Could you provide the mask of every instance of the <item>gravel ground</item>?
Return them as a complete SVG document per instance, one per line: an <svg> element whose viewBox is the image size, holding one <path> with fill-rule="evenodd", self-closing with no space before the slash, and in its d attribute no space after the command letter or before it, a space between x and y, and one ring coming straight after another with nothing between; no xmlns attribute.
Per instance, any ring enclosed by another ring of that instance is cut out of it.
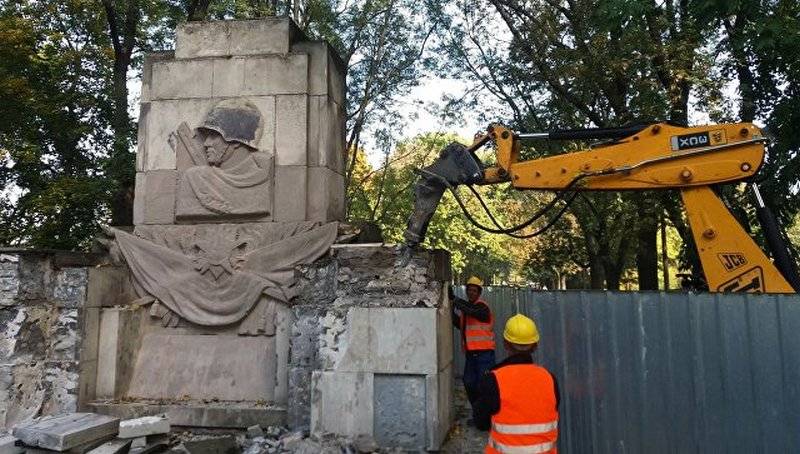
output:
<svg viewBox="0 0 800 454"><path fill-rule="evenodd" d="M463 387L459 383L456 387L454 395L455 417L454 425L450 432L441 452L448 453L462 453L466 454L475 453L483 453L488 435L487 432L480 431L467 422L472 419L471 410Z"/></svg>

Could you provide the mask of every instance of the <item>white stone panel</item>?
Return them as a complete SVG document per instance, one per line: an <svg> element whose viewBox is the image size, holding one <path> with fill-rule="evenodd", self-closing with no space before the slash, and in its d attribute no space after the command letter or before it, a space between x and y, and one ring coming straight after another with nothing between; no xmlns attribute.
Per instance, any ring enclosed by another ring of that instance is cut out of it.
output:
<svg viewBox="0 0 800 454"><path fill-rule="evenodd" d="M298 36L298 32L288 19L260 19L262 20L232 21L189 22L178 25L177 29L176 58L183 59L188 58L233 55L284 54L288 52L291 42Z"/></svg>
<svg viewBox="0 0 800 454"><path fill-rule="evenodd" d="M239 96L244 90L245 59L241 58L222 58L222 59L212 59L213 68L212 89L212 95L215 97L232 97Z"/></svg>
<svg viewBox="0 0 800 454"><path fill-rule="evenodd" d="M309 188L314 188L308 191L308 204L307 208L308 220L323 221L344 220L344 177L325 167L308 167Z"/></svg>
<svg viewBox="0 0 800 454"><path fill-rule="evenodd" d="M311 412L311 432L319 434L328 432L333 433L351 435L373 435L373 374L366 372L350 372L314 371L312 377Z"/></svg>
<svg viewBox="0 0 800 454"><path fill-rule="evenodd" d="M211 97L212 92L213 66L213 60L173 60L169 61L153 62L152 84L151 91L153 100L162 99L203 98Z"/></svg>
<svg viewBox="0 0 800 454"><path fill-rule="evenodd" d="M289 54L284 56L269 56L253 57L245 59L244 72L244 86L241 95L252 96L286 94L305 94L308 89L308 56L304 54Z"/></svg>
<svg viewBox="0 0 800 454"><path fill-rule="evenodd" d="M340 351L338 355L328 355L329 361L327 366L334 370L351 372L362 371L370 371L376 373L416 374L437 374L436 308L352 308L348 311L346 335L340 336Z"/></svg>
<svg viewBox="0 0 800 454"><path fill-rule="evenodd" d="M284 95L276 97L276 114L275 139L276 163L280 166L307 166L307 141L308 95Z"/></svg>
<svg viewBox="0 0 800 454"><path fill-rule="evenodd" d="M276 166L275 171L275 198L273 207L273 219L278 222L291 221L301 221L306 219L307 170L306 166Z"/></svg>
<svg viewBox="0 0 800 454"><path fill-rule="evenodd" d="M160 399L177 399L187 396L193 399L258 400L272 401L274 389L274 380L270 380L269 375L275 376L274 364L275 348L274 337L257 336L191 335L168 334L153 332L146 334L142 341L128 394L132 397Z"/></svg>

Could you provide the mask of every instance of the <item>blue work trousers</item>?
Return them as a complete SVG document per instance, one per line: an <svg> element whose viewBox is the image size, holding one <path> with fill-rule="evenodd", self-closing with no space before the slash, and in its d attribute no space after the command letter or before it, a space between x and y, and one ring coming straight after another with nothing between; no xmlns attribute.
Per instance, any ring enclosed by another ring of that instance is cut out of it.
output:
<svg viewBox="0 0 800 454"><path fill-rule="evenodd" d="M495 352L492 350L481 350L472 352L468 351L465 354L465 365L462 379L466 390L467 396L471 404L478 398L478 392L479 384L482 378L495 364Z"/></svg>

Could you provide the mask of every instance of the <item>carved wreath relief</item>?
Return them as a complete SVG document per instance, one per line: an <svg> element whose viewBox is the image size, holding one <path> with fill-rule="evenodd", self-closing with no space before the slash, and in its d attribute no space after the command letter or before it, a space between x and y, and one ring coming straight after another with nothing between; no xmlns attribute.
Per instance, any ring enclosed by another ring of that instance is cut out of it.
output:
<svg viewBox="0 0 800 454"><path fill-rule="evenodd" d="M170 144L178 155L183 154L190 156L192 165L183 172L179 181L176 204L176 218L180 220L195 219L202 220L216 218L253 218L269 216L274 157L270 154L261 151L256 147L263 131L263 118L257 107L249 102L236 99L222 101L213 107L193 134L184 121L170 137Z"/></svg>

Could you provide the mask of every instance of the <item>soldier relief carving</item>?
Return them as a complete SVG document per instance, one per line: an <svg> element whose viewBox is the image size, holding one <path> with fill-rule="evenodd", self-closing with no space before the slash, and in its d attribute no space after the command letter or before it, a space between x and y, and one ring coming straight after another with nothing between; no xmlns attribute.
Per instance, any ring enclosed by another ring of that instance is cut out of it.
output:
<svg viewBox="0 0 800 454"><path fill-rule="evenodd" d="M223 101L214 106L192 136L185 122L170 136L170 144L178 155L188 156L192 162L180 177L177 196L176 216L179 220L216 218L261 217L269 215L274 156L258 150L257 146L263 131L263 117L257 108L249 102L235 99Z"/></svg>
<svg viewBox="0 0 800 454"><path fill-rule="evenodd" d="M175 325L180 318L202 326L220 326L239 322L262 300L289 302L295 295L295 266L312 262L326 254L337 236L337 223L320 224L315 222L263 222L213 224L208 222L225 222L232 218L267 215L270 204L273 167L273 156L256 149L263 127L263 120L257 108L247 101L226 100L214 106L193 135L184 122L169 139L178 153L187 153L192 159L179 180L176 207L176 218L203 220L203 225L138 225L132 234L113 228L104 228L107 238L100 240L115 259L126 262L132 273L135 288L143 303L152 303L150 314L163 318L166 324Z"/></svg>

